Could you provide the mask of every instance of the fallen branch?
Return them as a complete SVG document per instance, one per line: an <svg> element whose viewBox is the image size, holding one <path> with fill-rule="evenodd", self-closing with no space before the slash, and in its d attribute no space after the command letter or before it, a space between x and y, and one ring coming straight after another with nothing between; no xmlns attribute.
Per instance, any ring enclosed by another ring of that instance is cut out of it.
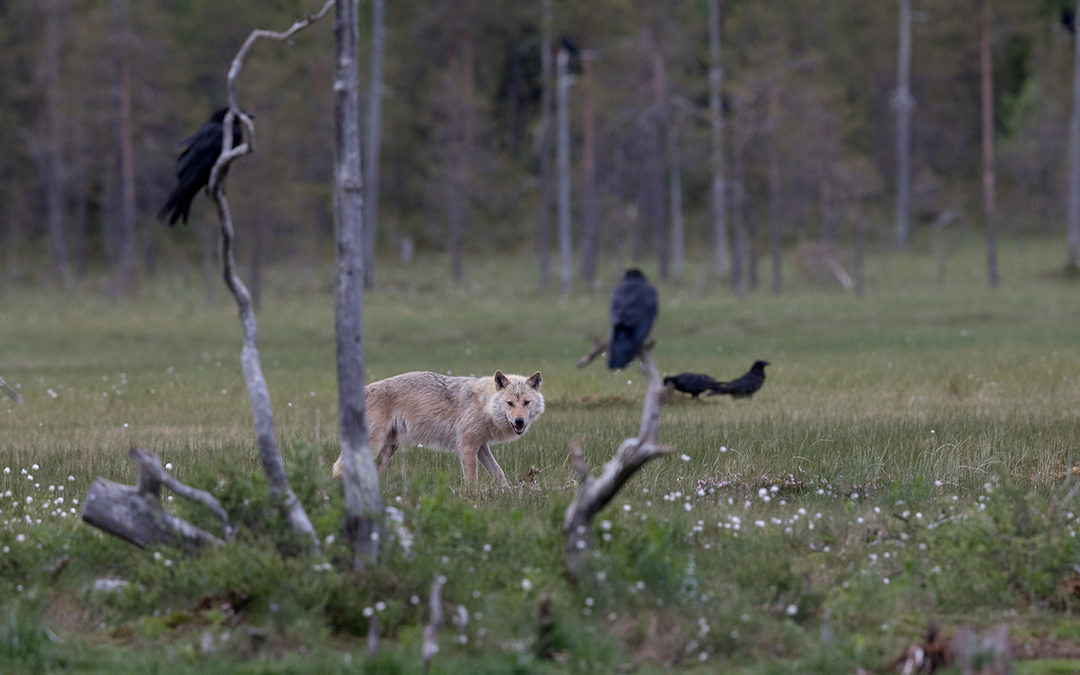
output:
<svg viewBox="0 0 1080 675"><path fill-rule="evenodd" d="M161 501L161 486L167 487L181 497L199 502L211 510L222 524L224 540L229 541L234 538L234 531L224 510L216 499L205 491L187 486L166 472L157 455L146 448L131 448L129 456L138 468L137 484L133 486L122 485L100 477L95 480L83 504L81 516L85 522L119 538L142 548L157 544L178 545L193 553L207 544L221 545L223 540L164 510Z"/></svg>
<svg viewBox="0 0 1080 675"><path fill-rule="evenodd" d="M577 360L577 367L582 368L587 366L594 360L608 349L609 343L598 338L594 340L594 348L589 352Z"/></svg>
<svg viewBox="0 0 1080 675"><path fill-rule="evenodd" d="M15 389L8 385L6 381L0 376L0 389L10 396L15 401L16 405L21 406L23 403L22 397Z"/></svg>
<svg viewBox="0 0 1080 675"><path fill-rule="evenodd" d="M589 476L580 446L573 442L571 448L575 472L580 480L578 492L566 511L562 528L566 541L566 571L571 580L577 581L580 577L584 562L584 554L588 551L592 518L607 504L638 469L653 458L671 453L675 448L658 444L660 400L663 387L650 350L646 347L639 355L640 366L647 379L648 385L643 404L641 423L638 437L625 439L620 445L613 458L605 464L600 475L596 477Z"/></svg>

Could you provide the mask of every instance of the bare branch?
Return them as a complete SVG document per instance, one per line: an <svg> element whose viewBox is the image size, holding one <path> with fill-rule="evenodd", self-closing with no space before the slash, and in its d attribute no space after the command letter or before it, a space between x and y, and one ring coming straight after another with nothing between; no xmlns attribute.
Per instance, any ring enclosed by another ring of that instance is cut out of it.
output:
<svg viewBox="0 0 1080 675"><path fill-rule="evenodd" d="M582 368L588 365L607 350L609 346L608 342L598 338L594 340L594 346L592 350L577 360L577 367Z"/></svg>
<svg viewBox="0 0 1080 675"><path fill-rule="evenodd" d="M221 539L165 511L161 503L160 492L162 486L170 488L180 496L203 504L209 508L222 523L225 540L233 540L234 532L226 513L217 500L207 492L185 485L166 472L156 454L146 448L132 448L128 454L138 467L137 486L121 485L103 478L95 480L83 504L81 517L86 522L110 534L143 548L155 544L181 545L191 553L208 544L223 544Z"/></svg>
<svg viewBox="0 0 1080 675"><path fill-rule="evenodd" d="M577 494L566 510L562 529L566 540L566 567L568 576L575 581L581 577L584 555L588 549L591 520L608 503L635 472L649 460L672 452L674 447L658 445L660 400L663 386L649 348L645 348L639 355L640 366L647 379L648 385L643 404L642 416L638 437L625 439L620 445L614 457L605 464L600 475L594 478L587 475L579 447L573 446L575 468L581 480Z"/></svg>
<svg viewBox="0 0 1080 675"><path fill-rule="evenodd" d="M19 406L23 405L23 401L21 395L4 380L3 377L0 377L0 389L11 397L15 402Z"/></svg>
<svg viewBox="0 0 1080 675"><path fill-rule="evenodd" d="M441 592L442 588L446 581L446 577L441 574L437 574L432 585L429 602L431 610L431 617L423 632L422 655L425 673L427 672L432 658L438 653L439 649L437 640L439 628L443 622Z"/></svg>

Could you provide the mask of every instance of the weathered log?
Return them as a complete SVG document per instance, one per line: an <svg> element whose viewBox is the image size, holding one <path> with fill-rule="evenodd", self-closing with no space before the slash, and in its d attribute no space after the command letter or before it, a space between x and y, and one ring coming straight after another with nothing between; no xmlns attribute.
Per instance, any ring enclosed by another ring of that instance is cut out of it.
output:
<svg viewBox="0 0 1080 675"><path fill-rule="evenodd" d="M584 556L589 548L591 523L593 516L606 506L632 475L649 460L672 452L674 447L658 445L660 400L663 386L649 348L645 347L639 355L640 368L647 378L648 385L643 404L641 423L638 437L625 439L620 445L614 457L605 464L600 475L596 477L589 476L580 447L575 443L571 446L575 471L580 479L578 492L566 511L562 528L565 537L566 569L568 577L575 582L579 579L584 566Z"/></svg>
<svg viewBox="0 0 1080 675"><path fill-rule="evenodd" d="M166 511L161 502L161 486L167 487L181 497L201 503L211 510L222 524L224 540L233 540L234 532L226 513L217 500L207 492L186 485L167 473L156 454L145 448L132 448L128 454L138 467L138 477L136 486L122 485L100 477L96 479L83 503L81 517L87 523L141 548L159 544L180 546L192 553L208 544L224 544L222 539Z"/></svg>

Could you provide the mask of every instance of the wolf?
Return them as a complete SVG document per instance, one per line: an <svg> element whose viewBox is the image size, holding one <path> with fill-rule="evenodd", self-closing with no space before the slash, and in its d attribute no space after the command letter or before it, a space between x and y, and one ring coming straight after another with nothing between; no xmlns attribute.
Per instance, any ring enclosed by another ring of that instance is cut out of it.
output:
<svg viewBox="0 0 1080 675"><path fill-rule="evenodd" d="M458 453L466 485L478 484L478 462L503 486L510 485L491 451L490 444L511 441L521 436L544 411L544 399L540 391L542 379L539 371L528 377L503 373L498 369L491 377L459 377L424 371L408 372L366 385L366 414L372 451L378 450L376 464L380 475L401 444L415 442L433 449ZM340 455L333 467L333 477L341 477L342 461Z"/></svg>

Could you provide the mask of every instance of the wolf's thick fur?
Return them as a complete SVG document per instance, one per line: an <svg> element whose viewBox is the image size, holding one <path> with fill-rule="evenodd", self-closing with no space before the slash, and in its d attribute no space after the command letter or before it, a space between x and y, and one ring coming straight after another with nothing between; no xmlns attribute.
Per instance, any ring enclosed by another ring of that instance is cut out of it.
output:
<svg viewBox="0 0 1080 675"><path fill-rule="evenodd" d="M432 372L419 371L405 373L366 385L366 414L372 451L378 450L377 467L380 474L401 443L415 442L437 450L458 452L466 484L478 483L478 461L502 486L508 483L488 444L510 441L519 437L544 410L544 400L540 391L541 375L538 371L528 378L496 371L494 376L476 378L447 376ZM340 455L333 467L333 477L340 477L343 468Z"/></svg>

